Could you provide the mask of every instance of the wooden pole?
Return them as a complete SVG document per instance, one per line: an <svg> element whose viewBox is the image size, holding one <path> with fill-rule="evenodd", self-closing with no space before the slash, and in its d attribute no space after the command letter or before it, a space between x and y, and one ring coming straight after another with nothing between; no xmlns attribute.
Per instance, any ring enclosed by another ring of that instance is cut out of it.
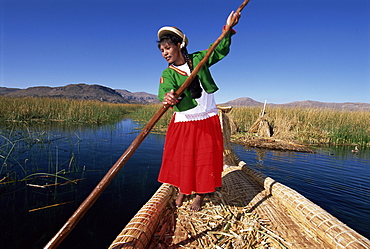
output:
<svg viewBox="0 0 370 249"><path fill-rule="evenodd" d="M78 208L64 225L52 239L47 244L43 249L50 249L57 248L59 245L68 235L87 211L95 202L103 192L120 170L125 164L149 133L154 126L168 109L171 106L167 104L162 106L143 129L141 132L122 155L106 174L90 194ZM226 26L222 33L213 44L205 56L196 67L191 74L179 89L174 93L175 97L179 97L190 84L199 71L208 60L215 48L231 29L232 25ZM240 12L247 4L251 0L245 0L237 10L236 13Z"/></svg>
<svg viewBox="0 0 370 249"><path fill-rule="evenodd" d="M260 116L263 117L265 113L265 109L267 100L265 100L263 109Z"/></svg>

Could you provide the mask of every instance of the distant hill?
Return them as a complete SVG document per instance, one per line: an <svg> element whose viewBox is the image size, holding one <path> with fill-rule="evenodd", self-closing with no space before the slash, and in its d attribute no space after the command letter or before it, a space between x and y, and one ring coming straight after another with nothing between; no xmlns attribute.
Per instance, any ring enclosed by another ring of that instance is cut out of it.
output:
<svg viewBox="0 0 370 249"><path fill-rule="evenodd" d="M21 90L17 88L12 88L0 87L0 95L5 95L15 91Z"/></svg>
<svg viewBox="0 0 370 249"><path fill-rule="evenodd" d="M330 108L334 109L353 110L370 110L370 104L368 103L353 103L349 102L341 103L330 103L307 100L305 101L301 101L291 102L286 104L282 104L283 106L290 107L298 107L319 108Z"/></svg>
<svg viewBox="0 0 370 249"><path fill-rule="evenodd" d="M240 98L226 102L227 103L223 103L220 105L233 106L263 106L264 104L264 103L256 101L248 97L242 97Z"/></svg>
<svg viewBox="0 0 370 249"><path fill-rule="evenodd" d="M267 103L267 106L280 107L291 107L314 108L329 108L333 109L352 110L370 110L370 104L368 103L354 103L350 102L340 103L330 103L307 100L305 101L297 101L284 104L279 104ZM219 105L232 106L262 106L265 104L264 103L256 101L250 98L246 97L242 97L234 100L229 101Z"/></svg>
<svg viewBox="0 0 370 249"><path fill-rule="evenodd" d="M135 92L133 93L126 90L122 90L116 89L117 92L121 94L122 97L129 100L129 101L133 101L138 103L141 104L151 104L160 103L160 102L157 97L157 95L151 94L144 92Z"/></svg>
<svg viewBox="0 0 370 249"><path fill-rule="evenodd" d="M115 90L104 86L98 85L76 84L70 84L70 85L58 87L50 87L42 86L32 87L25 89L10 88L0 87L0 95L11 97L50 97L67 98L89 100L97 100L105 102L116 103L129 103L140 104L159 103L159 101L155 95L142 92L143 93L132 93L126 90Z"/></svg>
<svg viewBox="0 0 370 249"><path fill-rule="evenodd" d="M143 92L131 92L127 90L113 89L99 85L77 84L72 84L64 86L58 87L37 86L24 89L0 87L0 96L19 97L51 97L68 98L90 100L97 100L105 102L116 103L148 104L160 103L156 95ZM267 106L282 107L298 107L321 108L328 108L348 110L370 110L370 103L354 103L350 102L340 103L330 103L307 100L305 101L299 101L282 104L278 104L268 103ZM263 106L264 103L256 101L248 97L244 97L233 100L221 104L219 105L244 106Z"/></svg>

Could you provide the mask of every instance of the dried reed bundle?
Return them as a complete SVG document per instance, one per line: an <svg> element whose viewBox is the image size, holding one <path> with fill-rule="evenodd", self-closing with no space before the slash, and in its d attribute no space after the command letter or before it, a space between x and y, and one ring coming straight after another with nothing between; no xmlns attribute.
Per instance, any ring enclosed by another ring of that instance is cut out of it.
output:
<svg viewBox="0 0 370 249"><path fill-rule="evenodd" d="M213 194L206 197L204 206L200 212L192 212L188 210L191 203L192 195L188 200L184 202L182 207L178 208L176 216L177 220L176 226L172 243L168 248L263 248L286 248L281 242L279 238L275 238L273 232L268 229L269 221L260 218L257 214L248 212L249 208L242 206L235 206L229 205L227 199L237 199L237 196L230 196L221 188Z"/></svg>
<svg viewBox="0 0 370 249"><path fill-rule="evenodd" d="M249 198L245 198L248 193L251 189L245 186L250 182L241 183L245 174L240 167L229 167L224 171L223 182L223 187L219 188L215 193L206 195L205 202L201 211L196 212L188 211L194 196L187 196L181 207L168 209L168 213L165 217L167 218L159 228L153 237L152 242L149 248L285 248L282 241L269 227L269 220L261 218L258 214L251 212L248 203ZM257 192L264 188L259 187ZM243 195L240 191L244 191Z"/></svg>
<svg viewBox="0 0 370 249"><path fill-rule="evenodd" d="M277 116L271 120L271 121L273 128L273 134L274 138L279 138L289 140L294 140L295 138L295 133L291 130L296 126L298 122L297 122L296 118L292 117L282 116Z"/></svg>
<svg viewBox="0 0 370 249"><path fill-rule="evenodd" d="M231 139L231 135L235 132L235 123L225 114L228 113L232 110L232 107L222 107L218 106L218 114L223 134L224 149L223 153L224 159L224 165L236 165L240 161L238 157L233 151L230 143Z"/></svg>
<svg viewBox="0 0 370 249"><path fill-rule="evenodd" d="M272 135L272 129L266 117L262 116L263 117L259 117L256 121L251 127L248 132L251 133L255 133L260 136L263 137L271 137Z"/></svg>

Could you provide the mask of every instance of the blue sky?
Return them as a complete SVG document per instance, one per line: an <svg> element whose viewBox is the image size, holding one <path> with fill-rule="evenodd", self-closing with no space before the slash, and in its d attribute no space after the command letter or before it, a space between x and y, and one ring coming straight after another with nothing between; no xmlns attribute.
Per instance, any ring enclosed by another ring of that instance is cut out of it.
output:
<svg viewBox="0 0 370 249"><path fill-rule="evenodd" d="M238 8L242 1L230 0L148 0L144 1L136 0L0 0L0 87L25 88L35 86L62 86L74 83L99 84L116 89L124 89L134 92L143 91L156 94L161 72L167 65L156 46L156 33L159 28L166 25L178 26L189 38L189 52L205 49L217 39L229 13ZM261 102L265 100L270 103L286 103L294 101L312 100L327 102L363 102L370 103L370 0L251 0L242 12L242 16L236 30L230 54L223 60L211 68L212 74L220 89L216 94L216 101L220 103L241 97L249 97Z"/></svg>

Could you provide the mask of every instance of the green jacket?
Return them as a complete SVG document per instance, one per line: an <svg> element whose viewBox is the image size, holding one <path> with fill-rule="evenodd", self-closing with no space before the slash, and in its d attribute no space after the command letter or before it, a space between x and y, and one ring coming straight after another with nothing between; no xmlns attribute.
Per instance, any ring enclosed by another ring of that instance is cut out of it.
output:
<svg viewBox="0 0 370 249"><path fill-rule="evenodd" d="M209 68L214 64L225 57L229 53L231 42L231 36L236 32L231 30L221 41L212 53L207 62L200 70L197 75L198 75L203 88L207 93L212 93L217 92L218 88L211 75ZM172 90L177 91L179 87L183 84L188 77L187 73L180 70L171 65L163 71L161 77L159 86L158 97L159 101L164 101L164 97L166 93L170 92ZM184 111L188 110L197 106L197 103L195 99L191 98L191 93L187 88L184 92L184 96L180 102L174 106L174 111ZM204 50L189 54L189 58L193 61L194 68L196 67L206 54L208 50ZM213 45L211 43L210 47Z"/></svg>

